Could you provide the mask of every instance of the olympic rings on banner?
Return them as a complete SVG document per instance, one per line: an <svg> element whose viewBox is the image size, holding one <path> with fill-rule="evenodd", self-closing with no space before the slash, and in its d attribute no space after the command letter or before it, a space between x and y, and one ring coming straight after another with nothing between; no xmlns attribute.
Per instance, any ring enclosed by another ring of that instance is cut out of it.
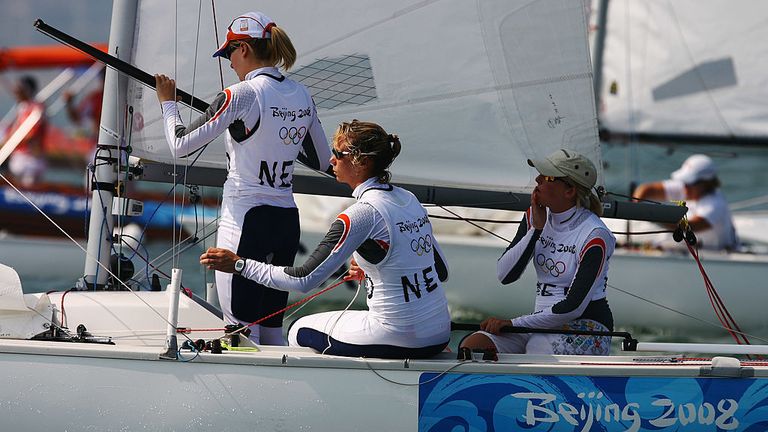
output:
<svg viewBox="0 0 768 432"><path fill-rule="evenodd" d="M282 127L279 131L279 136L285 145L289 145L292 144L297 145L302 142L303 139L307 132L307 129L304 125L298 128L294 127Z"/></svg>
<svg viewBox="0 0 768 432"><path fill-rule="evenodd" d="M431 253L432 249L432 239L431 235L427 234L428 235L420 237L417 239L413 239L411 242L411 250L419 256L426 254Z"/></svg>
<svg viewBox="0 0 768 432"><path fill-rule="evenodd" d="M552 276L557 277L564 273L566 270L566 266L564 262L560 261L555 261L551 258L547 258L542 254L538 254L536 257L536 264L550 273Z"/></svg>

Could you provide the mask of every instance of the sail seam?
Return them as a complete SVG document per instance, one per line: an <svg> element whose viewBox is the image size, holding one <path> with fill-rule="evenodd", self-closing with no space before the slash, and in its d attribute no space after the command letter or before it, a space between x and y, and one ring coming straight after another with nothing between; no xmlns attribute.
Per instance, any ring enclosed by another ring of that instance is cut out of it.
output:
<svg viewBox="0 0 768 432"><path fill-rule="evenodd" d="M571 74L558 77L554 77L537 80L525 81L490 87L475 88L456 92L448 93L426 97L410 99L408 103L413 105L458 98L499 91L537 86L537 85L584 79L591 79L591 74L587 73ZM398 106L403 102L383 104L368 107L362 106L356 106L341 110L333 110L337 113L342 114L346 112L359 112L362 110L375 110Z"/></svg>

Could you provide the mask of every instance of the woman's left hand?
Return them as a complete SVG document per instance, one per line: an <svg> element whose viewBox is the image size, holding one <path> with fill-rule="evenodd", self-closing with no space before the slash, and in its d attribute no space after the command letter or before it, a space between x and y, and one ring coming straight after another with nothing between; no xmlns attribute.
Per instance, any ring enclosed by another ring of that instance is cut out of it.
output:
<svg viewBox="0 0 768 432"><path fill-rule="evenodd" d="M216 248L212 247L207 249L200 257L200 264L205 266L209 269L230 273L234 273L234 266L236 261L241 258L232 251L222 248Z"/></svg>
<svg viewBox="0 0 768 432"><path fill-rule="evenodd" d="M167 101L176 101L175 95L176 91L175 81L171 79L165 75L161 74L155 74L156 90L158 99L161 103Z"/></svg>

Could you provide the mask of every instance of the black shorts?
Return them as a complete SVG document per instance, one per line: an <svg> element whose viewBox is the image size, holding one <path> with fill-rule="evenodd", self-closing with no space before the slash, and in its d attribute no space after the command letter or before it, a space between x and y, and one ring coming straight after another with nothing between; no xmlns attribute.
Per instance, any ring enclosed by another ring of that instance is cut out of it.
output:
<svg viewBox="0 0 768 432"><path fill-rule="evenodd" d="M300 233L298 208L287 208L264 205L251 208L245 215L237 254L241 257L269 263L280 266L292 266L299 247ZM233 315L239 320L246 322L254 322L286 306L289 292L272 289L238 275L233 275L231 305ZM284 313L280 313L259 324L266 327L281 327Z"/></svg>

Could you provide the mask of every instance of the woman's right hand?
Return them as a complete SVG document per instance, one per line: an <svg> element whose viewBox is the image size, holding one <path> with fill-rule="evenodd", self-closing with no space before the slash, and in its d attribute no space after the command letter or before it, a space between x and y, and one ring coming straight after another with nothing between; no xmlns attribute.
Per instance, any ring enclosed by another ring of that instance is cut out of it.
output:
<svg viewBox="0 0 768 432"><path fill-rule="evenodd" d="M480 329L487 332L492 334L497 335L501 333L501 329L505 327L510 327L513 325L511 320L507 320L499 319L494 317L490 317L481 322Z"/></svg>
<svg viewBox="0 0 768 432"><path fill-rule="evenodd" d="M347 275L348 278L355 280L363 280L365 277L365 273L359 266L353 257L350 262L350 266Z"/></svg>
<svg viewBox="0 0 768 432"><path fill-rule="evenodd" d="M241 258L232 251L222 248L209 247L200 257L199 260L200 264L211 270L216 270L228 273L233 273L235 270L235 262Z"/></svg>
<svg viewBox="0 0 768 432"><path fill-rule="evenodd" d="M165 75L161 74L155 74L156 90L158 99L161 103L167 101L177 101L175 96L176 90L175 81L171 79Z"/></svg>
<svg viewBox="0 0 768 432"><path fill-rule="evenodd" d="M531 196L531 223L534 229L541 230L543 229L546 222L547 212L546 208L539 200L538 190L534 189Z"/></svg>

